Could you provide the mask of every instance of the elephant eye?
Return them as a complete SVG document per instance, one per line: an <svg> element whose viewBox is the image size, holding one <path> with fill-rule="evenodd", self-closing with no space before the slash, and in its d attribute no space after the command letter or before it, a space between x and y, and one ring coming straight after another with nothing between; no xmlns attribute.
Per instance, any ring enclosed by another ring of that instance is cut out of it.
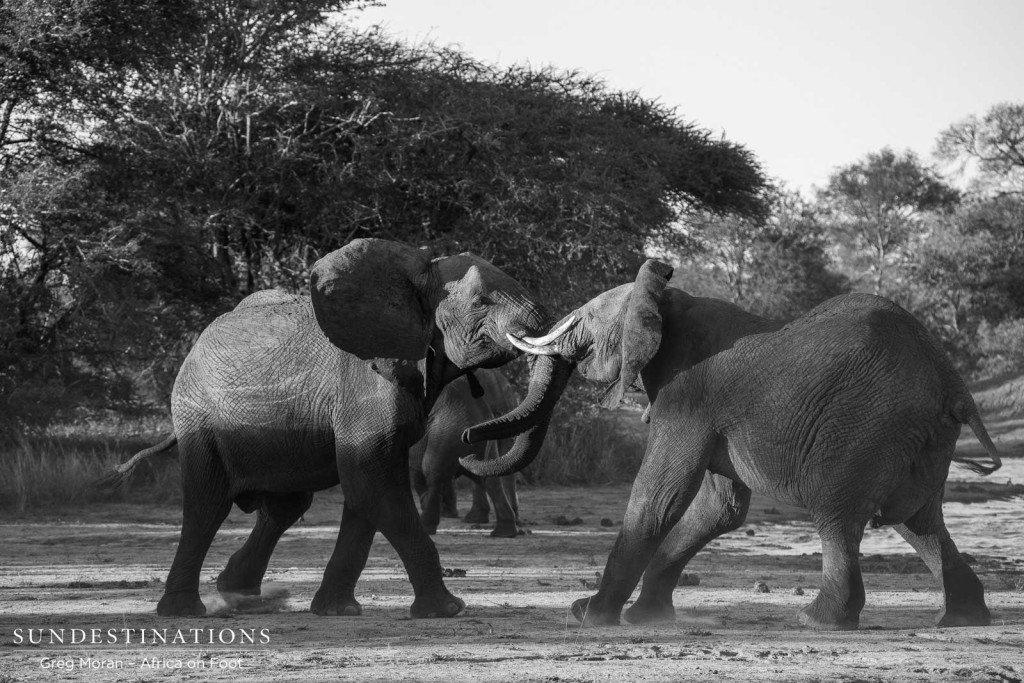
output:
<svg viewBox="0 0 1024 683"><path fill-rule="evenodd" d="M476 294L473 298L471 302L473 308L481 308L487 306L494 305L494 301L490 297L480 294Z"/></svg>

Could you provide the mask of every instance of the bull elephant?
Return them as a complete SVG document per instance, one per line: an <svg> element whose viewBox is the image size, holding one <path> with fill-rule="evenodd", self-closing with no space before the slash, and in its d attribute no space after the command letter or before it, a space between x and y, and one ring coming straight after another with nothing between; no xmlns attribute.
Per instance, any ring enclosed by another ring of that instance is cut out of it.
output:
<svg viewBox="0 0 1024 683"><path fill-rule="evenodd" d="M504 364L520 354L506 337L538 331L546 323L543 311L518 283L490 263L469 253L434 259L431 251L385 240L359 239L317 261L310 274L310 298L270 291L253 294L206 328L179 369L172 393L173 434L161 445L140 453L111 474L107 484L121 482L141 458L178 442L183 490L183 524L179 544L156 612L162 615L196 615L206 612L197 590L204 557L233 502L246 512L258 511L255 526L245 543L229 560L216 582L220 592L258 594L272 552L280 536L309 508L313 492L341 483L345 502L337 542L310 610L319 615L358 615L363 611L353 592L378 529L396 549L413 585L412 617L450 617L462 611L465 603L446 590L436 547L421 525L411 492L408 465L409 447L423 436L426 417L444 386L467 371ZM534 425L524 429L512 448L539 448L550 417L538 411Z"/></svg>
<svg viewBox="0 0 1024 683"><path fill-rule="evenodd" d="M622 607L643 575L642 591L625 616L633 624L674 619L672 592L687 561L712 539L743 524L752 490L809 510L822 544L822 579L819 594L798 615L807 627L832 630L855 629L866 598L857 556L865 525L893 525L924 560L944 589L944 606L937 621L940 626L983 625L991 622L981 583L962 558L944 525L941 503L950 462L958 462L984 475L1000 467L1000 458L981 421L972 395L937 342L912 315L885 298L858 293L831 299L791 322L764 319L723 301L697 297L667 285L671 267L648 260L634 282L605 292L572 313L549 336L511 340L549 365L574 367L589 380L610 384L606 404L615 405L638 374L650 401L650 433L644 458L632 489L623 525L609 557L596 595L574 602L573 614L584 624L618 624ZM535 453L488 462L464 460L464 466L479 475L504 475L527 465ZM990 466L954 454L962 424L970 425L989 455ZM466 440L499 437L526 417L524 412L516 412L466 431Z"/></svg>
<svg viewBox="0 0 1024 683"><path fill-rule="evenodd" d="M509 451L512 444L507 440L466 445L460 440L461 433L467 427L506 413L517 405L518 397L508 380L497 370L480 370L447 384L435 403L426 424L425 436L410 449L410 471L414 489L420 498L422 521L429 534L435 533L439 523L446 492L452 496L451 504L454 508L454 492L451 487L452 480L460 471L459 458L472 455L490 459L496 457L498 449ZM473 505L465 521L487 523L489 516L488 495L493 503L497 523L491 535L495 537L515 537L521 533L518 523L518 501L514 475L481 479L474 477Z"/></svg>

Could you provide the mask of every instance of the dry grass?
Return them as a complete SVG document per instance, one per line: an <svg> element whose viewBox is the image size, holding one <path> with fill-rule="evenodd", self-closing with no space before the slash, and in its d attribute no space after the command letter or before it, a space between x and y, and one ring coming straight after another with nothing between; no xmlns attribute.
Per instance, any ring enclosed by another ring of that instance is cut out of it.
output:
<svg viewBox="0 0 1024 683"><path fill-rule="evenodd" d="M93 490L89 484L138 451L159 441L170 430L165 421L150 418L126 420L109 416L53 426L44 433L15 436L0 444L0 510L18 515L39 509L96 502L128 501L174 503L180 501L180 480L177 458L171 453L152 457L142 462L123 487L114 493ZM551 427L541 454L525 474L534 482L547 484L599 484L631 482L642 459L647 428L639 422L639 411L618 411L601 411L558 419Z"/></svg>
<svg viewBox="0 0 1024 683"><path fill-rule="evenodd" d="M89 484L129 457L135 452L157 441L166 425L152 417L127 421L115 419L103 421L91 419L72 424L55 425L40 433L18 433L0 443L0 510L19 515L37 509L94 502L133 501L172 502L180 497L180 488L177 459L172 456L156 456L143 463L123 489L113 493L94 490Z"/></svg>

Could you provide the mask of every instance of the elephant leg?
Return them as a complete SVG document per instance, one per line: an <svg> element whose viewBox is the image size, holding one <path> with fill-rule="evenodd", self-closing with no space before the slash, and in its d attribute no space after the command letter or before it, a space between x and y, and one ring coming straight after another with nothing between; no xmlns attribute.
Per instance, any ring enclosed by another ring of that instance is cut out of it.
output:
<svg viewBox="0 0 1024 683"><path fill-rule="evenodd" d="M261 499L255 526L242 548L234 553L216 581L220 593L238 593L248 595L260 595L261 584L274 549L281 536L309 509L313 499L311 491L287 494L266 494Z"/></svg>
<svg viewBox="0 0 1024 683"><path fill-rule="evenodd" d="M396 550L404 565L414 589L415 597L410 613L413 618L430 618L455 616L464 609L465 603L448 591L443 582L440 561L436 547L421 523L413 502L406 487L391 487L381 492L378 503L369 511L370 519Z"/></svg>
<svg viewBox="0 0 1024 683"><path fill-rule="evenodd" d="M493 503L496 519L496 526L490 535L493 537L514 538L522 533L517 522L517 513L512 503L509 499L508 494L504 480L510 477L489 477L484 480L486 491Z"/></svg>
<svg viewBox="0 0 1024 683"><path fill-rule="evenodd" d="M311 602L311 612L321 616L358 616L362 614L362 607L355 598L355 586L365 566L376 531L375 527L364 513L349 504L348 494L343 509L340 528L334 551L327 565L321 585Z"/></svg>
<svg viewBox="0 0 1024 683"><path fill-rule="evenodd" d="M748 487L709 471L705 473L701 488L683 516L658 548L644 574L640 595L632 606L625 613L626 620L633 624L670 621L674 621L673 592L686 565L707 543L721 535L738 528L745 520L752 492Z"/></svg>
<svg viewBox="0 0 1024 683"><path fill-rule="evenodd" d="M441 485L441 516L447 518L459 518L457 506L457 495L454 482L454 478L450 477Z"/></svg>
<svg viewBox="0 0 1024 683"><path fill-rule="evenodd" d="M904 523L895 525L895 530L912 546L925 562L934 576L941 582L944 593L944 606L937 620L937 626L985 626L991 624L991 616L984 599L984 590L980 581L961 555L945 527L941 508L942 492Z"/></svg>
<svg viewBox="0 0 1024 683"><path fill-rule="evenodd" d="M858 628L860 613L865 603L864 585L858 559L860 543L867 520L842 519L817 524L822 546L822 583L818 594L812 603L799 612L798 619L802 625L819 630L854 630Z"/></svg>
<svg viewBox="0 0 1024 683"><path fill-rule="evenodd" d="M598 591L594 596L575 601L571 608L574 615L583 625L615 625L619 623L621 610L659 546L684 513L700 489L706 468L716 443L714 434L679 435L672 432L656 434L652 431L644 459L632 488L623 524L607 562Z"/></svg>
<svg viewBox="0 0 1024 683"><path fill-rule="evenodd" d="M420 495L420 519L424 528L429 535L435 534L439 525L442 514L443 498L445 482L443 478L433 477L428 480L426 490ZM452 481L449 476L448 481Z"/></svg>
<svg viewBox="0 0 1024 683"><path fill-rule="evenodd" d="M410 615L415 618L455 616L464 609L465 603L451 594L444 585L437 549L424 528L412 497L408 473L407 447L398 442L365 454L338 454L339 473L347 501L338 540L320 588L314 598L312 609L317 614L357 614L361 611L354 599L354 586L365 565L374 530L379 530L396 550L409 576L415 595Z"/></svg>
<svg viewBox="0 0 1024 683"><path fill-rule="evenodd" d="M521 523L518 493L516 481L516 474L512 474L501 478L503 487L506 493L506 496L509 501L516 519L517 523Z"/></svg>
<svg viewBox="0 0 1024 683"><path fill-rule="evenodd" d="M438 528L442 514L443 496L443 486L439 481L436 472L429 475L421 469L410 468L409 472L412 482L412 486L419 499L420 507L420 519L428 534L434 534Z"/></svg>
<svg viewBox="0 0 1024 683"><path fill-rule="evenodd" d="M428 486L425 474L421 469L410 467L409 474L413 490L421 501L428 490Z"/></svg>
<svg viewBox="0 0 1024 683"><path fill-rule="evenodd" d="M486 486L475 482L473 484L472 505L469 511L462 520L468 523L485 524L489 522L490 510Z"/></svg>
<svg viewBox="0 0 1024 683"><path fill-rule="evenodd" d="M463 447L459 439L459 433L433 433L422 456L422 474L425 484L425 489L420 495L421 520L428 534L435 534L442 517L457 517L456 501L454 481L458 468L458 452Z"/></svg>
<svg viewBox="0 0 1024 683"><path fill-rule="evenodd" d="M507 521L509 516L507 510L498 501L507 497L494 486L495 482L488 478L481 482L474 482L473 491L472 506L464 521L470 523L485 524L489 522L490 508L488 497L495 502L495 510L497 517L497 526L492 535L508 537L514 535L508 527ZM496 459L499 455L498 444L494 442L485 442L482 450L474 449L475 454L487 460ZM499 443L507 451L511 446L508 440L503 440Z"/></svg>
<svg viewBox="0 0 1024 683"><path fill-rule="evenodd" d="M180 441L183 499L183 524L177 549L165 585L165 591L157 606L157 613L163 616L188 616L205 614L206 609L199 596L200 574L205 557L220 526L229 513L232 503L228 496L227 476L216 455L213 440L186 434Z"/></svg>

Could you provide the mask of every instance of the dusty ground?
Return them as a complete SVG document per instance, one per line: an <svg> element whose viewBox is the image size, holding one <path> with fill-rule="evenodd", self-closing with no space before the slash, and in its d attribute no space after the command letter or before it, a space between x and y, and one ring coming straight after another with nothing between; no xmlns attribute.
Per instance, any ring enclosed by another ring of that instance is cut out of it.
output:
<svg viewBox="0 0 1024 683"><path fill-rule="evenodd" d="M205 565L203 598L213 614L204 618L158 618L153 611L177 541L179 509L105 505L0 523L0 682L28 680L527 680L540 681L705 680L923 680L1024 681L1024 488L1023 421L1006 414L991 414L987 422L1009 455L1003 469L986 480L955 467L947 489L946 520L961 550L969 554L985 587L995 623L985 628L936 629L931 624L942 599L936 583L907 545L892 530L868 530L862 549L868 601L858 633L816 633L798 628L794 613L816 595L820 565L818 538L801 512L755 498L746 527L710 545L688 568L701 582L676 590L677 624L580 630L566 608L574 599L589 595L618 529L601 526L601 519L621 521L629 487L521 489L522 508L532 533L514 540L491 539L484 530L447 519L436 539L444 567L465 570L465 576L447 579L449 588L468 602L467 611L452 620L409 620L412 591L394 551L378 536L358 591L366 613L360 618L319 618L306 611L334 543L341 502L337 493L321 494L303 523L281 539L264 588L272 597L254 613L226 607L210 583L250 529L252 519L236 510L219 534ZM189 645L125 644L122 629L183 630ZM88 638L99 628L99 644L50 644L50 629L64 630L66 640ZM209 645L211 628L215 638L255 634L254 644ZM44 644L30 645L29 629L44 629ZM559 516L583 521L570 527L554 523ZM117 630L117 644L105 644L107 629ZM754 591L760 580L771 592Z"/></svg>

